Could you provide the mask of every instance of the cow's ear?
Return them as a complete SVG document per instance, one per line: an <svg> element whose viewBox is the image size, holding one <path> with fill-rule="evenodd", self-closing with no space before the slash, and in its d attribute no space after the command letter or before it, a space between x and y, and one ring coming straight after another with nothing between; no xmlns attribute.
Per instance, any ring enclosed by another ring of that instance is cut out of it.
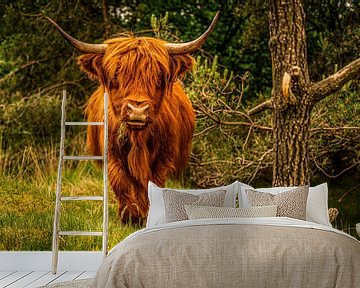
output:
<svg viewBox="0 0 360 288"><path fill-rule="evenodd" d="M172 55L170 58L170 65L171 73L173 80L175 80L184 76L186 72L191 70L193 66L195 61L193 57L187 54L182 54L184 55Z"/></svg>
<svg viewBox="0 0 360 288"><path fill-rule="evenodd" d="M85 55L81 55L78 59L78 63L83 71L87 74L90 79L95 79L100 81L100 77L103 73L102 72L102 63L103 55L101 54L83 54Z"/></svg>

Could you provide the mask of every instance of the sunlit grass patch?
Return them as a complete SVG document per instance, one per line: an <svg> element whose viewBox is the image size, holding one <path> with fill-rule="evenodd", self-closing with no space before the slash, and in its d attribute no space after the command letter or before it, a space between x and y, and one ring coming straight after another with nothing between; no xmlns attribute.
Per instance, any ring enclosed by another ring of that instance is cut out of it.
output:
<svg viewBox="0 0 360 288"><path fill-rule="evenodd" d="M21 150L13 151L12 146L7 147L6 151L0 147L0 250L51 250L57 176L59 147L53 140L44 145L29 144ZM62 196L103 196L103 172L100 166L91 161L64 161L62 180ZM60 223L61 230L102 231L103 216L102 201L69 201L62 203ZM111 248L127 236L142 227L134 225L121 225L116 213L117 205L113 192L109 186L109 230L108 247ZM59 244L61 250L102 250L101 237L61 236ZM66 155L81 155L86 154L85 147L85 136L83 132L75 134L73 138L69 137L69 142L66 146Z"/></svg>
<svg viewBox="0 0 360 288"><path fill-rule="evenodd" d="M45 182L35 177L25 178L16 178L0 175L0 250L51 250L56 180L54 175L49 175ZM102 208L103 202L97 201L73 201L62 203L61 230L79 230L102 231ZM102 176L100 168L71 169L64 173L63 195L87 195L91 196L102 195ZM120 225L116 212L117 204L110 189L109 206L109 248L114 246L128 235L141 228L135 225ZM81 237L63 236L60 240L60 250L102 250L101 237ZM80 164L85 166L90 164Z"/></svg>
<svg viewBox="0 0 360 288"><path fill-rule="evenodd" d="M8 176L1 176L0 187L1 187L0 200L0 250L29 250L38 249L47 251L52 239L48 237L51 235L51 226L53 210L53 203L52 198L47 192L47 187L39 185L31 180L15 179Z"/></svg>

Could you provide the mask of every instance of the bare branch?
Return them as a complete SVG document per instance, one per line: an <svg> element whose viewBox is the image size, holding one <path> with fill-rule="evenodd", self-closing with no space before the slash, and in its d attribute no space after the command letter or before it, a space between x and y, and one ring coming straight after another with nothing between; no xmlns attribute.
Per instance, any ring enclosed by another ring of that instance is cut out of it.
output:
<svg viewBox="0 0 360 288"><path fill-rule="evenodd" d="M359 188L360 188L360 184L358 184L354 186L344 193L338 200L339 204L340 203L344 200L345 197L349 195L352 191L354 191Z"/></svg>
<svg viewBox="0 0 360 288"><path fill-rule="evenodd" d="M193 137L197 137L201 135L206 133L207 132L216 128L217 126L218 125L214 124L210 126L197 133L195 133L194 132Z"/></svg>
<svg viewBox="0 0 360 288"><path fill-rule="evenodd" d="M220 121L219 123L220 125L235 126L245 126L252 127L256 129L260 129L270 131L274 130L272 128L272 127L265 126L259 125L253 123L245 122L238 122L236 121L232 122L224 121Z"/></svg>
<svg viewBox="0 0 360 288"><path fill-rule="evenodd" d="M358 126L346 126L342 127L328 127L314 128L310 130L312 132L321 130L322 131L329 130L327 131L342 130L355 130L360 129L360 127Z"/></svg>
<svg viewBox="0 0 360 288"><path fill-rule="evenodd" d="M259 113L265 111L263 110L272 109L272 104L271 106L272 101L270 100L266 100L268 101L263 102L260 104L254 107L247 112L248 115L251 116Z"/></svg>
<svg viewBox="0 0 360 288"><path fill-rule="evenodd" d="M197 108L214 122L220 126L222 125L227 126L245 126L252 127L256 129L266 130L268 131L272 131L272 128L267 126L258 125L251 122L245 122L235 121L231 122L227 121L223 121L215 114L211 114L203 108L201 107L197 107Z"/></svg>
<svg viewBox="0 0 360 288"><path fill-rule="evenodd" d="M359 78L360 72L360 57L358 59L352 62L340 70L336 73L330 76L323 80L313 84L310 89L312 90L314 97L313 101L315 103L319 101L337 91L341 89L343 85L344 85L349 81L353 79Z"/></svg>
<svg viewBox="0 0 360 288"><path fill-rule="evenodd" d="M82 86L78 83L73 81L65 81L51 86L40 88L39 91L41 91L42 94L48 93L50 91L56 89L60 87L66 86L70 86L71 85L79 87L85 94L86 92Z"/></svg>
<svg viewBox="0 0 360 288"><path fill-rule="evenodd" d="M244 151L248 143L253 130L251 126L250 129L249 129L245 140L242 146L243 151Z"/></svg>
<svg viewBox="0 0 360 288"><path fill-rule="evenodd" d="M250 122L251 121L253 120L249 117L250 116L246 114L241 112L242 111L238 111L233 109L222 100L223 99L218 98L217 101L220 104L224 106L229 110L227 111L231 111L231 113L235 113L242 116L247 118L247 120L248 118ZM222 110L224 110L223 108L222 106Z"/></svg>
<svg viewBox="0 0 360 288"><path fill-rule="evenodd" d="M336 175L331 175L329 174L321 168L315 159L313 159L314 162L317 168L326 176L330 178L336 178L340 176L349 170L350 170L355 167L359 165L360 163L360 162L357 162L350 166L346 168Z"/></svg>
<svg viewBox="0 0 360 288"><path fill-rule="evenodd" d="M237 164L235 163L239 161L234 160L236 161L230 160L211 160L211 161L196 163L196 165L201 166L205 166L217 164Z"/></svg>
<svg viewBox="0 0 360 288"><path fill-rule="evenodd" d="M200 107L196 107L207 116L214 122L218 124L220 124L220 122L221 122L219 118L216 114L212 115L206 111L206 110L199 106Z"/></svg>
<svg viewBox="0 0 360 288"><path fill-rule="evenodd" d="M342 127L323 127L310 129L310 132L314 133L312 135L312 136L317 135L315 134L320 133L326 131L331 131L348 130L360 130L360 127L358 126L346 126Z"/></svg>
<svg viewBox="0 0 360 288"><path fill-rule="evenodd" d="M12 77L14 75L20 71L25 69L31 66L38 64L47 60L49 59L47 58L42 58L44 59L37 60L33 60L26 63L17 68L0 79L0 83L1 83Z"/></svg>
<svg viewBox="0 0 360 288"><path fill-rule="evenodd" d="M265 157L273 151L273 148L270 149L264 153L263 154L258 160L255 161L259 163L258 164L250 179L249 178L248 182L246 182L250 184L255 178L260 169L262 163Z"/></svg>

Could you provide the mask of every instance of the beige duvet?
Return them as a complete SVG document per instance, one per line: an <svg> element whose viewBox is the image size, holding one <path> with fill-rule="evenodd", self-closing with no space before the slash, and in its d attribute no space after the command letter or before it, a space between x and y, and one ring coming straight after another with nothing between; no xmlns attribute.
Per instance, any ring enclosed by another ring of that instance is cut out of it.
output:
<svg viewBox="0 0 360 288"><path fill-rule="evenodd" d="M93 283L93 287L109 288L116 287L195 287L200 288L217 287L226 288L235 287L258 288L304 287L319 288L323 287L360 288L360 242L350 237L337 232L333 229L288 218L268 218L256 219L190 220L161 226L151 229L144 229L135 233L116 246L102 264Z"/></svg>

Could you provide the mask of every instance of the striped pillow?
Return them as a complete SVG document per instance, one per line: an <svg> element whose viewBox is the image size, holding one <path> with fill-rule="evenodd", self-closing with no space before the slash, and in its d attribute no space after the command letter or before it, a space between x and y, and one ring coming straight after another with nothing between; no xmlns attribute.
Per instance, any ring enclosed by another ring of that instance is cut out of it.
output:
<svg viewBox="0 0 360 288"><path fill-rule="evenodd" d="M256 207L244 208L218 207L185 205L185 209L189 219L193 219L216 218L239 218L262 217L275 217L277 213L277 205L269 206Z"/></svg>

